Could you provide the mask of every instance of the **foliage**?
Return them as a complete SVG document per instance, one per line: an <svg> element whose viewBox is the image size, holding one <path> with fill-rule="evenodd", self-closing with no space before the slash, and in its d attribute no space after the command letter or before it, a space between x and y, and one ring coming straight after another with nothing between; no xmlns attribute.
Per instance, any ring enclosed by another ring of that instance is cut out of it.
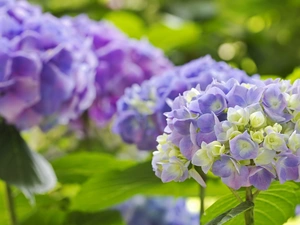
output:
<svg viewBox="0 0 300 225"><path fill-rule="evenodd" d="M261 192L257 197L254 202L255 206L254 210L255 220L255 224L268 224L281 225L294 215L294 211L295 207L300 201L299 196L299 186L292 183L280 184L278 182L272 184L270 188L266 191ZM229 210L239 204L232 194L227 195L222 197L217 201L209 208L207 209L206 214L202 219L202 221L204 224L211 220L220 214L227 210ZM225 224L230 224L235 225L244 224L243 215L240 215L232 220ZM239 194L243 193L243 191L240 191Z"/></svg>

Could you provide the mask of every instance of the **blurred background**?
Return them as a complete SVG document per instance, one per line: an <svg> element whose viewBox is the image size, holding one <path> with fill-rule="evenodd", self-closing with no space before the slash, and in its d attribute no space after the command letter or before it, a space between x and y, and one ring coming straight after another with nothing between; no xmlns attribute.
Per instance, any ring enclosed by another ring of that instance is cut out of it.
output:
<svg viewBox="0 0 300 225"><path fill-rule="evenodd" d="M178 65L207 54L211 55L214 59L227 61L233 66L243 69L249 74L258 73L262 75L277 75L283 77L291 73L299 66L300 58L300 21L299 16L300 0L292 0L283 1L255 0L236 1L214 0L86 0L31 0L31 2L41 5L44 11L48 11L58 16L87 13L91 19L99 20L104 18L111 21L131 37L149 39L152 44L163 49L172 61Z"/></svg>

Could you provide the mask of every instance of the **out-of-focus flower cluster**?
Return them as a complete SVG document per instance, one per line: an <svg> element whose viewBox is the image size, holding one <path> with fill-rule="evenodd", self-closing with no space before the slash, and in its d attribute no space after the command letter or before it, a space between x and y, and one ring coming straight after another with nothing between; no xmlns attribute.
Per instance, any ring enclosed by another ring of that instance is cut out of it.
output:
<svg viewBox="0 0 300 225"><path fill-rule="evenodd" d="M96 98L93 103L88 112L90 118L100 127L108 123L116 111L116 102L124 93L125 88L129 87L133 84L139 84L155 75L159 75L168 69L173 67L172 63L165 57L162 51L154 47L145 40L138 41L127 37L111 24L106 21L96 22L83 15L72 19L68 17L63 19L65 23L75 27L79 34L88 39L92 40L93 45L92 48L97 57L98 62L96 72L96 77L95 84L97 92Z"/></svg>
<svg viewBox="0 0 300 225"><path fill-rule="evenodd" d="M194 225L199 224L199 217L198 213L192 213L188 211L185 199L181 198L180 199L176 199L169 197L164 197L146 198L142 196L137 196L117 207L121 212L126 224L131 225L143 224L144 225L187 225L185 224Z"/></svg>
<svg viewBox="0 0 300 225"><path fill-rule="evenodd" d="M154 77L148 81L145 81L141 86L135 85L125 91L125 95L118 101L117 116L114 126L114 131L122 137L123 141L136 144L139 149L144 150L154 150L156 146L156 137L162 134L166 123L164 113L170 111L170 107L167 102L173 99L183 92L199 85L203 90L215 79L221 81L225 81L231 78L235 78L240 82L247 82L252 83L256 80L250 78L246 73L240 70L232 68L224 62L215 62L210 56L206 56L198 59L184 65L168 71L161 76Z"/></svg>
<svg viewBox="0 0 300 225"><path fill-rule="evenodd" d="M163 182L176 181L183 181L189 177L195 178L200 184L205 185L199 174L195 170L194 166L200 166L205 174L210 170L216 175L220 177L225 184L235 189L252 185L258 189L263 190L267 189L273 180L278 180L282 183L289 180L299 181L300 156L300 80L296 80L293 84L285 80L268 80L263 83L256 85L241 83L234 79L230 79L226 82L219 82L215 81L204 89L198 87L186 92L174 100L171 112L166 113L168 124L165 129L166 133L158 137L158 144L157 149L154 153L152 164L156 174Z"/></svg>
<svg viewBox="0 0 300 225"><path fill-rule="evenodd" d="M76 30L63 24L59 19L47 13L43 14L39 8L29 4L25 1L0 1L0 8L0 116L4 118L8 123L16 125L20 129L26 129L36 125L40 126L44 129L48 129L58 122L65 123L77 117L91 105L96 93L94 85L96 58L91 50L91 43L77 35Z"/></svg>

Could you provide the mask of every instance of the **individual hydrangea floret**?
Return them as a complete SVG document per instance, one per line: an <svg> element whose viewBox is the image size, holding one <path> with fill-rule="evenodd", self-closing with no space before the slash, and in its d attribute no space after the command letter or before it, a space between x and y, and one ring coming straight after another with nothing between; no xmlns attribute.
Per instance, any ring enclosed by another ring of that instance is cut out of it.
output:
<svg viewBox="0 0 300 225"><path fill-rule="evenodd" d="M185 91L194 88L198 85L202 91L214 80L222 81L226 81L233 77L240 82L245 82L253 84L260 82L258 79L252 79L244 72L238 69L232 68L224 62L216 62L210 56L206 56L181 66L168 71L162 75L153 78L143 83L140 86L136 85L126 90L124 96L117 102L117 115L114 127L114 131L121 136L125 142L135 144L140 150L154 150L156 145L155 137L162 134L166 125L164 113L170 111L170 107L169 102ZM204 95L195 102L190 102L193 97L198 95L198 91L195 89L183 98L173 103L173 108L182 101L189 103L190 112L187 112L181 109L172 113L180 115L184 114L185 117L189 117L189 113L210 113L212 111L217 115L224 114L223 111L227 106L226 95L235 93L227 93L232 89L233 83L228 82L227 86L221 85L216 85ZM186 120L176 119L177 115L174 115L174 125L178 132L186 132L189 128L189 124ZM247 102L252 101L259 97L260 92L256 93L257 91L253 93L243 86L244 92L247 92ZM204 140L210 140L211 136L205 131ZM238 96L234 96L235 101L240 101ZM256 98L251 97L254 93ZM203 116L203 120L208 119ZM200 130L203 134L204 130ZM210 121L214 119L210 118Z"/></svg>
<svg viewBox="0 0 300 225"><path fill-rule="evenodd" d="M256 85L241 83L233 79L224 82L214 81L204 89L200 89L201 85L184 93L175 99L171 111L165 114L167 118L167 125L163 136L159 136L157 150L153 154L153 168L157 176L161 178L164 183L171 180L180 181L187 179L186 174L194 178L202 185L204 180L195 175L195 166L201 167L204 173L211 171L222 179L225 184L234 189L253 186L261 190L267 190L273 180L278 180L282 183L291 180L300 181L299 173L300 169L300 138L299 125L300 119L299 115L300 109L293 104L295 100L292 96L298 96L300 92L300 83L298 79L292 84L284 80L268 80L263 83L257 83ZM211 106L215 100L221 104L222 112ZM205 110L201 110L203 99L209 99ZM174 168L184 168L185 173L178 169L174 170L166 169L170 165ZM231 87L235 92L220 88L222 86ZM177 150L168 155L169 148ZM170 179L163 179L162 174ZM248 93L256 93L251 95Z"/></svg>
<svg viewBox="0 0 300 225"><path fill-rule="evenodd" d="M146 40L140 40L130 39L113 25L107 21L96 22L91 20L84 14L74 18L66 17L63 19L65 23L75 28L81 36L92 41L92 48L97 57L98 62L96 72L96 77L95 84L97 92L96 97L88 112L89 117L99 126L104 126L109 122L116 111L116 104L119 98L123 95L126 88L135 84L139 84L155 75L159 75L165 71L173 67L172 63L166 58L161 50L153 46Z"/></svg>
<svg viewBox="0 0 300 225"><path fill-rule="evenodd" d="M91 44L88 40L78 37L75 30L65 25L57 18L49 14L43 14L39 8L29 4L25 1L10 1L0 8L0 58L1 62L0 71L0 116L4 118L8 123L16 125L20 129L27 129L33 126L38 125L44 129L49 129L57 123L67 123L69 120L77 118L80 114L90 106L95 96L94 80L95 76L96 59L90 48Z"/></svg>
<svg viewBox="0 0 300 225"><path fill-rule="evenodd" d="M199 224L199 214L189 211L187 204L187 200L183 198L176 199L172 197L151 197L151 198L138 195L129 200L122 204L116 207L121 213L124 220L128 225L136 225L140 224L147 225L184 225L188 224L191 225L195 225Z"/></svg>

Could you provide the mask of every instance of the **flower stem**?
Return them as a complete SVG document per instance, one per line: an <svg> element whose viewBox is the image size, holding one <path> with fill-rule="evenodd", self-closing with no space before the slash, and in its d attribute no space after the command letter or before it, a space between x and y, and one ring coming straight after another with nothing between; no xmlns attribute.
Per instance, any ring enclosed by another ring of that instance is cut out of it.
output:
<svg viewBox="0 0 300 225"><path fill-rule="evenodd" d="M252 208L246 211L245 211L244 215L245 221L245 225L254 225L254 209L252 206ZM253 201L253 199L252 186L248 187L246 187L246 201L254 202Z"/></svg>
<svg viewBox="0 0 300 225"><path fill-rule="evenodd" d="M15 209L14 204L14 200L11 188L9 185L9 184L6 183L6 192L7 206L10 220L10 224L13 225L18 225Z"/></svg>
<svg viewBox="0 0 300 225"><path fill-rule="evenodd" d="M229 187L228 186L229 189L239 202L242 203L243 201L237 192L233 189Z"/></svg>
<svg viewBox="0 0 300 225"><path fill-rule="evenodd" d="M200 201L200 210L199 214L200 212L199 224L201 225L201 221L202 217L204 214L205 207L204 209L205 201L205 196L206 188L200 185L200 191L199 195ZM207 178L206 174L202 171L201 167L195 167L195 168L203 179L204 181L205 183L207 179Z"/></svg>
<svg viewBox="0 0 300 225"><path fill-rule="evenodd" d="M205 189L207 189L201 186L200 187L200 225L201 225L201 219L204 213L204 205L205 193Z"/></svg>
<svg viewBox="0 0 300 225"><path fill-rule="evenodd" d="M257 191L253 193L253 199L255 199L258 195L260 192L260 190L257 190Z"/></svg>

